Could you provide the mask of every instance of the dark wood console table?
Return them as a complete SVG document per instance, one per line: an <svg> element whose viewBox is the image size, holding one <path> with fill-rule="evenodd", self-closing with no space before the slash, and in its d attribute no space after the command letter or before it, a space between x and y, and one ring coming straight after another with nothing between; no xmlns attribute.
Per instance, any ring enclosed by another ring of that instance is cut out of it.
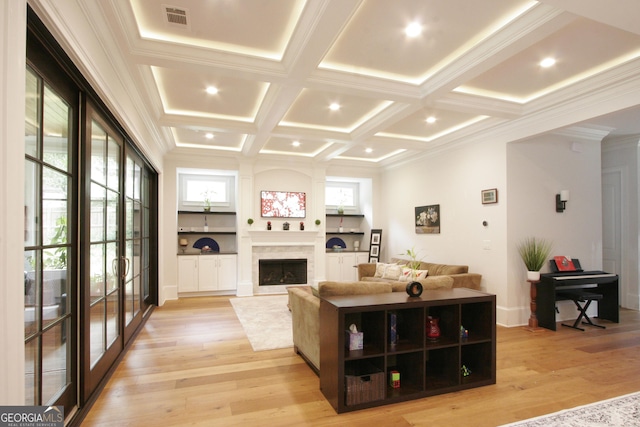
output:
<svg viewBox="0 0 640 427"><path fill-rule="evenodd" d="M414 399L496 383L496 296L464 288L425 291L420 297L410 297L404 292L371 295L339 296L320 299L320 387L323 394L338 413ZM360 351L346 348L347 330L353 323L363 335L363 347ZM427 325L429 316L438 318L441 335L435 340L427 338ZM390 345L390 320L393 315L396 320L397 344ZM399 387L392 387L390 377L392 370L399 374ZM467 331L467 335L461 334L461 328Z"/></svg>

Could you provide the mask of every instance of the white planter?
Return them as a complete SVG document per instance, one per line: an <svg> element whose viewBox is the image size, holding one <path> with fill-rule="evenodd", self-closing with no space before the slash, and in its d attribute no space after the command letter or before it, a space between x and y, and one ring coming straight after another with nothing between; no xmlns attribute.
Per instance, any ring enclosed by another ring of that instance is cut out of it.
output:
<svg viewBox="0 0 640 427"><path fill-rule="evenodd" d="M527 280L532 281L539 281L540 279L540 272L538 271L527 271Z"/></svg>

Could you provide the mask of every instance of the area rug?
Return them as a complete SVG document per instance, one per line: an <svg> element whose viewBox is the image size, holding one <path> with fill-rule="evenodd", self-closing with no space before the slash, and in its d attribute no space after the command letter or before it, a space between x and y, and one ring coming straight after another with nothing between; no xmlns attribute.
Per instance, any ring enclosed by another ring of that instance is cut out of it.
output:
<svg viewBox="0 0 640 427"><path fill-rule="evenodd" d="M636 426L640 425L640 391L622 396L542 416L526 420L505 425L504 427L579 427L619 427Z"/></svg>
<svg viewBox="0 0 640 427"><path fill-rule="evenodd" d="M292 332L292 316L287 306L288 300L288 295L277 295L275 296L260 296L232 298L230 301L238 318L241 323L254 351L260 351L292 347L293 343Z"/></svg>

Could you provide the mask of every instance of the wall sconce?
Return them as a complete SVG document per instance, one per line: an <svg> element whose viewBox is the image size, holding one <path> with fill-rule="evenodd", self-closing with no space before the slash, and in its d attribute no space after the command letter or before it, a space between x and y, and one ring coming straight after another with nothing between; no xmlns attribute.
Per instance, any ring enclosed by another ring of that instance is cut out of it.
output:
<svg viewBox="0 0 640 427"><path fill-rule="evenodd" d="M556 212L563 212L566 208L566 203L569 199L570 194L568 190L563 190L558 194L556 196Z"/></svg>

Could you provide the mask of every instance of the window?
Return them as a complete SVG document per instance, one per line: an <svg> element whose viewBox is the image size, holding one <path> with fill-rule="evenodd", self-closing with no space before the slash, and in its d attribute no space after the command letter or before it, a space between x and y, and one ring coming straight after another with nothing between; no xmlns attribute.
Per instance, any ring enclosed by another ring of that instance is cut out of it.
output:
<svg viewBox="0 0 640 427"><path fill-rule="evenodd" d="M327 181L325 191L325 203L326 209L336 209L341 206L346 212L355 213L360 213L359 192L359 182Z"/></svg>
<svg viewBox="0 0 640 427"><path fill-rule="evenodd" d="M178 193L178 202L179 210L200 210L204 207L211 207L221 210L234 210L234 187L235 183L234 176L228 175L220 175L200 173L191 173L184 171L178 173L179 188Z"/></svg>

